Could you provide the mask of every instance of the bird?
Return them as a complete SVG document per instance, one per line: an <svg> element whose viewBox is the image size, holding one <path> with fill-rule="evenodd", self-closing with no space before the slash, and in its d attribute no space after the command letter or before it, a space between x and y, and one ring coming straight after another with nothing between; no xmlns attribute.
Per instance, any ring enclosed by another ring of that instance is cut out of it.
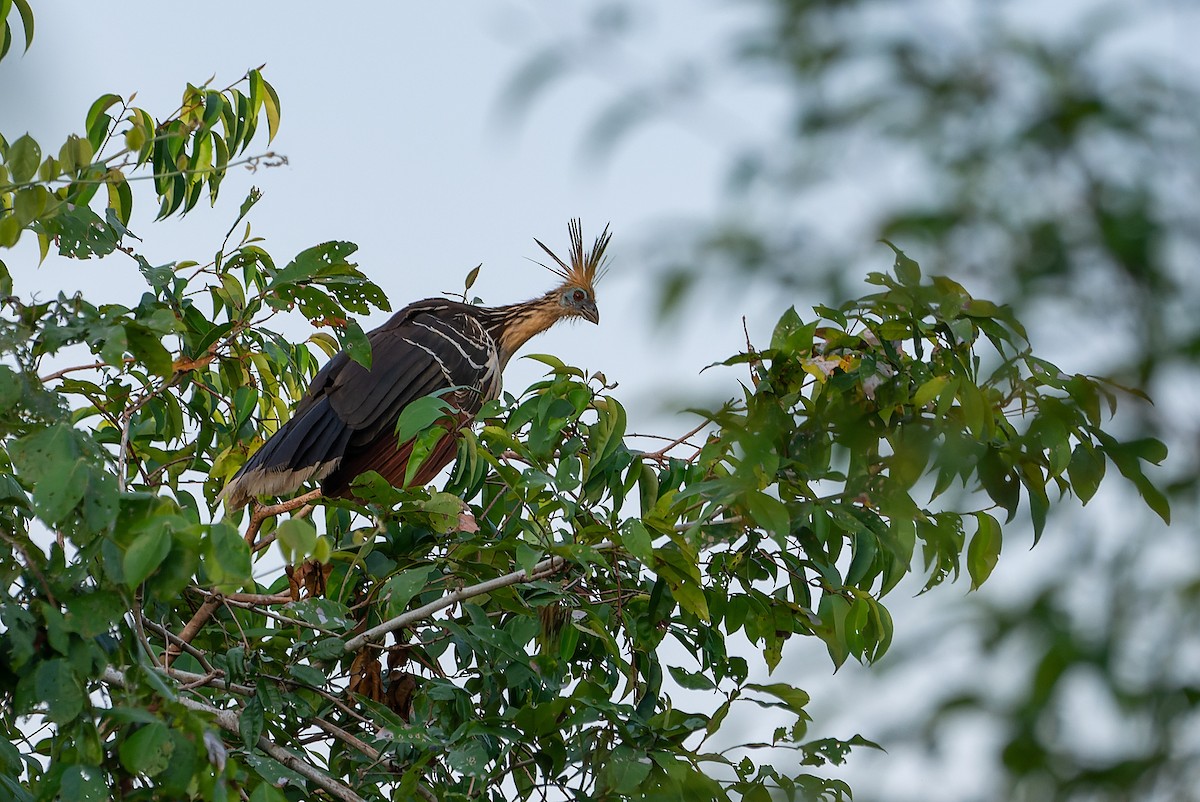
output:
<svg viewBox="0 0 1200 802"><path fill-rule="evenodd" d="M235 510L262 496L276 497L292 494L308 481L320 482L321 496L352 498L351 483L360 475L374 469L395 487L421 486L432 480L454 457L458 446L454 437L442 437L411 478L404 481L414 441L398 442L396 427L401 412L416 400L441 393L459 426L465 425L487 402L500 397L503 370L515 353L531 338L563 320L582 319L597 325L600 319L594 285L607 269L606 251L611 237L608 225L586 251L579 218L569 222L570 252L565 262L537 238L533 241L554 261L545 267L561 279L557 286L536 299L490 308L440 297L416 301L367 334L372 354L370 369L351 359L343 349L316 374L293 414L242 466L217 497Z"/></svg>

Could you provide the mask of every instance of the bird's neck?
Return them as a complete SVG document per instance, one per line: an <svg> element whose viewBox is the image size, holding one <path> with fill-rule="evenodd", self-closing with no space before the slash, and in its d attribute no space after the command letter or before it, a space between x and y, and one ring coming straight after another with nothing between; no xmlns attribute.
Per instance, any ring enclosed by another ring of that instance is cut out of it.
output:
<svg viewBox="0 0 1200 802"><path fill-rule="evenodd" d="M525 302L489 309L483 323L498 346L502 366L531 338L548 329L564 316L563 308L557 290Z"/></svg>

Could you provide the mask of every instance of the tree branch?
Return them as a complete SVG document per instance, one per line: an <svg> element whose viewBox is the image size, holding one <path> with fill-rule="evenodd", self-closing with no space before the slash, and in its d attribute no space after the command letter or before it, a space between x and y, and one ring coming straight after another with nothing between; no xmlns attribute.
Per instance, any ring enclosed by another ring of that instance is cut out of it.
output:
<svg viewBox="0 0 1200 802"><path fill-rule="evenodd" d="M346 642L345 647L347 652L355 651L391 632L428 617L461 601L513 585L539 580L555 573L569 564L565 557L554 556L537 563L529 573L523 569L452 592L435 601L397 616L359 634ZM618 547L612 541L606 541L594 546L598 550L606 550Z"/></svg>
<svg viewBox="0 0 1200 802"><path fill-rule="evenodd" d="M663 447L653 452L646 452L641 455L643 459L647 459L661 464L665 462L667 458L667 453L679 445L685 444L687 440L712 424L712 421L706 419L694 428L681 436L673 440ZM691 448L697 448L689 444Z"/></svg>
<svg viewBox="0 0 1200 802"><path fill-rule="evenodd" d="M215 612L222 601L222 595L212 593L201 605L174 641L170 642L164 656L164 665L169 667L182 651L184 646L190 643ZM250 523L245 536L246 543L252 544L263 522L269 517L301 507L311 501L321 497L321 491L317 489L280 504L256 507L252 513ZM262 597L262 603L278 603L278 598Z"/></svg>
<svg viewBox="0 0 1200 802"><path fill-rule="evenodd" d="M285 512L290 512L322 497L321 489L316 489L286 501L272 505L259 506L256 502L250 518L250 522L244 537L245 541L256 551L264 547L264 544L255 544L255 539L264 521L269 518ZM299 517L303 517L308 512L303 512ZM274 539L272 536L266 543Z"/></svg>
<svg viewBox="0 0 1200 802"><path fill-rule="evenodd" d="M182 651L184 646L190 643L215 612L221 603L221 597L217 595L211 595L202 603L176 639L172 639L168 645L164 654L163 666L169 668Z"/></svg>
<svg viewBox="0 0 1200 802"><path fill-rule="evenodd" d="M356 736L321 717L316 717L311 721L320 729L332 736L342 741L347 745L366 756L372 761L385 763L391 768L394 764L379 751ZM415 788L416 793L427 802L437 802L436 796L426 787L418 783Z"/></svg>
<svg viewBox="0 0 1200 802"><path fill-rule="evenodd" d="M78 365L64 368L38 378L43 384L65 376L70 373L85 370L97 369L105 367L111 367L106 363L101 361L97 361L91 364ZM127 357L123 359L125 363L131 363L137 361L131 357Z"/></svg>
<svg viewBox="0 0 1200 802"><path fill-rule="evenodd" d="M345 802L367 802L348 786L335 779L263 736L257 740L257 747L282 765L303 776L336 798ZM231 710L222 710L185 697L179 697L179 703L192 710L210 715L221 728L235 735L240 735L239 718L237 713ZM101 678L104 682L125 688L129 686L125 673L110 667L105 669Z"/></svg>

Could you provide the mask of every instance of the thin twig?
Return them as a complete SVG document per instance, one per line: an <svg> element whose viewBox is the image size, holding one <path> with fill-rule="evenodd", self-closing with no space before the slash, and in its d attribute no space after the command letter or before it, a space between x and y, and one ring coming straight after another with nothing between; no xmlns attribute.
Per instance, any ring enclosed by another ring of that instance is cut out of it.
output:
<svg viewBox="0 0 1200 802"><path fill-rule="evenodd" d="M709 520L700 520L676 524L673 531L680 532L685 532L696 526L708 526L731 525L741 524L745 522L742 516L731 516Z"/></svg>
<svg viewBox="0 0 1200 802"><path fill-rule="evenodd" d="M304 760L272 742L263 735L257 741L257 747L281 764L310 780L336 798L345 802L365 802L365 800L349 787L321 771ZM189 709L210 715L221 728L235 735L240 735L240 717L235 711L218 709L186 697L179 697L178 702ZM124 673L109 666L105 670L101 678L106 683L128 688L129 683Z"/></svg>
<svg viewBox="0 0 1200 802"><path fill-rule="evenodd" d="M159 658L155 653L148 640L143 627L143 621L145 617L143 613L142 602L144 584L138 586L134 594L133 606L130 614L133 620L134 628L141 646L147 656L153 663L158 664Z"/></svg>
<svg viewBox="0 0 1200 802"><path fill-rule="evenodd" d="M204 653L190 644L183 641L177 636L166 628L142 615L142 624L156 633L168 643L177 643L181 649L189 654L197 660L206 672L211 673L217 671L209 662Z"/></svg>
<svg viewBox="0 0 1200 802"><path fill-rule="evenodd" d="M209 597L217 595L221 595L223 599L229 602L241 605L272 605L289 603L293 600L290 592L274 594L241 593L219 594L215 591L197 587L190 587L192 591Z"/></svg>
<svg viewBox="0 0 1200 802"><path fill-rule="evenodd" d="M565 557L555 556L539 562L530 572L523 569L452 592L435 601L392 618L348 640L345 645L346 652L353 652L391 632L428 617L461 601L513 585L536 581L552 575L566 566L569 562ZM616 544L606 541L593 547L597 550L616 549Z"/></svg>
<svg viewBox="0 0 1200 802"><path fill-rule="evenodd" d="M743 329L746 341L747 354L750 358L747 364L752 384L756 389L759 385L759 381L754 369L762 364L758 356L757 352L752 344L748 329L746 316L742 316Z"/></svg>
<svg viewBox="0 0 1200 802"><path fill-rule="evenodd" d="M649 459L658 462L665 460L667 453L676 447L684 443L690 438L711 424L711 421L705 420L688 432L672 441L659 450L652 452L646 452L641 455L643 459Z"/></svg>
<svg viewBox="0 0 1200 802"><path fill-rule="evenodd" d="M389 769L398 770L396 764L379 751L356 736L321 717L316 717L312 721L318 728L338 739L376 763L386 764ZM436 796L426 787L419 783L415 787L416 794L428 802L437 802Z"/></svg>
<svg viewBox="0 0 1200 802"><path fill-rule="evenodd" d="M70 373L85 370L90 370L99 369L105 367L113 367L102 361L97 361L91 364L78 365L62 369L38 378L44 384L64 376ZM122 360L128 364L136 361L133 357L126 357Z"/></svg>

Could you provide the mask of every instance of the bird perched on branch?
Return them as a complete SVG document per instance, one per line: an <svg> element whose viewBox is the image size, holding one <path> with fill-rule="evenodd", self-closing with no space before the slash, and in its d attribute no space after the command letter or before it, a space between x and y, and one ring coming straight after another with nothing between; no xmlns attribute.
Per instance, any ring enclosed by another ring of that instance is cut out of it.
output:
<svg viewBox="0 0 1200 802"><path fill-rule="evenodd" d="M585 250L578 218L568 225L571 242L568 261L564 261L539 240L534 240L556 263L548 268L562 279L560 285L541 296L522 303L488 308L435 297L410 304L368 335L373 357L369 369L350 359L343 350L319 371L292 416L246 463L221 493L235 510L258 496L277 496L294 492L308 480L320 481L323 496L350 497L350 483L360 474L374 469L396 487L403 487L414 442L398 443L396 425L401 412L416 400L442 391L461 426L501 391L501 374L508 361L526 341L564 319L579 318L599 323L594 286L603 268L610 236L607 226L589 250ZM456 454L455 438L442 437L412 478L411 484L420 485L432 479Z"/></svg>

